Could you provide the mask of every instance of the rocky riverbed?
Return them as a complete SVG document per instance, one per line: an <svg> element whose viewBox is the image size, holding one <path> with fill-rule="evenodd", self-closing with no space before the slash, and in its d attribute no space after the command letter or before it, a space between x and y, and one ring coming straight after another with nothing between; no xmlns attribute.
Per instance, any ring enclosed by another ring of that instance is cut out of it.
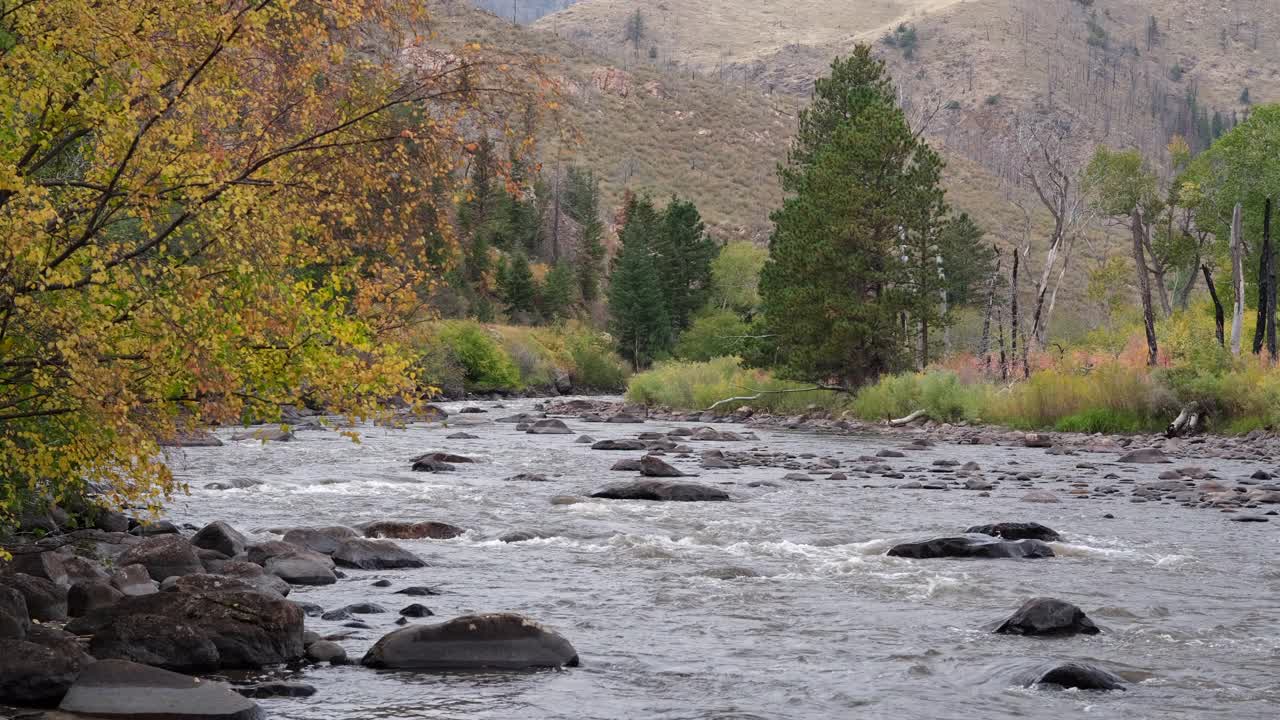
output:
<svg viewBox="0 0 1280 720"><path fill-rule="evenodd" d="M27 549L0 574L0 698L105 714L104 704L162 698L219 709L201 717L364 718L933 718L1089 716L1107 718L1271 718L1280 697L1273 678L1280 651L1279 483L1274 440L1027 435L986 428L929 426L890 431L825 417L690 416L582 400L448 403L448 416L398 429L365 427L360 445L322 428L218 433L219 442L174 450L170 465L193 493L172 503L165 522L136 528L123 516L105 518L100 529L52 535Z"/></svg>

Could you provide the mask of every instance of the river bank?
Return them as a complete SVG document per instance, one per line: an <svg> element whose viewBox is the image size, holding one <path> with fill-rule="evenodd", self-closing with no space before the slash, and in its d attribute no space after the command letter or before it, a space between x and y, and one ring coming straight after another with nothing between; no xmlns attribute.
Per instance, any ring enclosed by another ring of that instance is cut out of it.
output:
<svg viewBox="0 0 1280 720"><path fill-rule="evenodd" d="M175 449L169 464L191 491L166 509L174 534L189 543L220 519L244 536L250 578L280 577L263 551L303 540L288 528L341 526L358 536L381 532L422 567L335 567L330 584L290 584L288 601L305 614L299 639L335 643L351 660L361 660L414 604L435 614L406 620L418 626L477 613L518 612L572 643L580 666L551 672L424 672L298 661L212 673L245 686L280 680L313 686L314 696L254 699L270 718L507 718L762 717L812 720L829 717L1002 718L1089 714L1094 717L1264 718L1277 700L1271 669L1280 629L1269 609L1280 586L1270 561L1280 523L1261 500L1230 513L1188 510L1179 496L1212 483L1266 493L1269 482L1243 483L1273 464L1236 458L1204 462L1190 442L1163 464L1122 462L1121 450L1070 454L992 438L992 444L941 442L943 428L871 433L790 418L712 423L630 415L616 402L577 400L449 403L445 419L398 428L365 427L358 446L326 429L300 430L284 443L219 431L222 446ZM961 536L978 524L1033 521L1056 531L1049 558L1020 560L895 557L892 550L919 539ZM1037 639L994 634L988 627L1037 595L1074 603L1101 627L1100 634ZM611 469L648 456L689 477L644 480L696 485L728 496L722 502L650 502L592 497L610 486L643 481L638 471ZM1061 692L1020 681L1031 670L1063 662L1094 665L1122 679L1126 692ZM415 458L436 453L453 469L414 471ZM1160 475L1196 464L1205 468L1201 478L1180 475L1171 491ZM197 553L206 575L226 560ZM202 593L181 580L159 593ZM1230 523L1243 515L1271 522Z"/></svg>

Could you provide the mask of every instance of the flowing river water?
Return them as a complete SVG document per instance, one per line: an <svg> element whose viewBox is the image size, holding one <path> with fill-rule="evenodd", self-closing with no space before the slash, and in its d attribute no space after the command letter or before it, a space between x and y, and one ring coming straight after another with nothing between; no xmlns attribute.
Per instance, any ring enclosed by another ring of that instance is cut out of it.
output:
<svg viewBox="0 0 1280 720"><path fill-rule="evenodd" d="M516 401L500 409L402 429L365 428L359 445L329 430L303 432L291 443L228 442L224 447L178 450L171 465L193 492L172 505L170 518L199 525L221 518L262 540L270 527L345 524L385 519L446 521L470 530L448 541L396 541L426 559L428 568L350 572L334 586L295 589L291 597L331 608L366 601L384 605L389 613L360 616L374 626L341 641L354 660L393 625L400 607L421 600L441 619L474 612L513 611L533 617L567 636L583 658L581 668L532 673L428 674L377 672L356 665L311 667L291 675L319 689L312 698L261 700L270 717L324 720L390 718L518 718L707 720L864 718L929 719L1020 718L1276 718L1280 712L1280 520L1234 524L1224 514L1166 503L1132 503L1127 493L1079 500L1065 493L1083 458L1125 478L1153 479L1162 466L1107 466L1113 456L1054 456L1037 449L940 445L886 462L924 474L936 458L978 463L989 480L1009 471L1045 473L1038 486L1061 492L1060 504L1021 503L1026 488L1002 482L990 493L896 489L901 480L850 475L847 481L783 482L783 468L699 469L696 458L667 460L732 494L732 502L679 503L597 500L553 506L553 495L581 495L633 475L608 470L616 460L641 454L598 451L574 442L578 432L606 440L694 424L599 424L567 420L575 435L528 435L490 419L532 408L533 401ZM895 541L962 532L969 524L1036 520L1063 533L1052 560L910 560L883 555ZM1036 595L1077 603L1105 630L1101 635L1046 640L993 634L985 627ZM755 429L759 441L695 443L695 449L762 450L836 458L847 469L861 456L903 444L901 439ZM1028 667L1060 659L1095 662L1130 680L1129 691L1105 693L1021 688L1014 677ZM412 473L409 458L438 449L478 458L453 473ZM1258 466L1217 460L1207 468L1224 479L1247 477ZM510 529L540 532L550 538L508 545L496 537ZM439 596L411 598L393 592L410 584L439 586ZM240 479L263 481L247 490L208 490L203 485ZM308 618L308 628L326 634L342 631L341 623ZM544 474L551 482L504 482L522 471ZM479 439L446 440L463 428Z"/></svg>

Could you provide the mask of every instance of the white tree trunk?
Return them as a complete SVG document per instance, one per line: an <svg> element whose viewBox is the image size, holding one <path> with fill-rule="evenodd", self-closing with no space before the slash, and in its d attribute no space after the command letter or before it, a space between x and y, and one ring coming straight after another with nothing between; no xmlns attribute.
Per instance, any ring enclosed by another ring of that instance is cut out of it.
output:
<svg viewBox="0 0 1280 720"><path fill-rule="evenodd" d="M1234 208L1231 228L1230 247L1232 262L1232 279L1235 297L1232 325L1231 348L1234 356L1240 356L1245 293L1245 282L1243 265L1244 257L1244 251L1242 233L1242 205L1238 202Z"/></svg>

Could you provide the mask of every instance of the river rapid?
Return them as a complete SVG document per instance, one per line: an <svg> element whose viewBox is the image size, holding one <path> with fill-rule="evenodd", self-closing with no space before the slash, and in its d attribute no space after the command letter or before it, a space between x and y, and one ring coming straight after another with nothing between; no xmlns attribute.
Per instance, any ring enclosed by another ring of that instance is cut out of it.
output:
<svg viewBox="0 0 1280 720"><path fill-rule="evenodd" d="M1133 503L1127 494L1076 499L1067 493L1083 459L1126 479L1153 480L1163 466L1109 466L1114 456L1053 456L1040 449L940 445L886 461L909 476L928 475L934 460L976 461L991 481L1008 472L1044 474L1031 484L1060 493L1059 504L1024 503L1025 484L998 483L992 493L899 489L900 480L850 473L848 481L784 482L785 468L700 469L697 457L665 459L732 494L732 502L676 503L596 500L553 506L554 495L582 495L635 474L609 471L614 461L642 453L594 451L574 438L621 439L692 423L600 424L567 419L575 435L528 435L494 418L531 409L534 401L514 401L484 414L453 415L447 424L415 424L403 430L364 427L359 445L332 431L301 431L294 442L227 441L224 447L175 450L170 465L192 492L171 504L169 518L198 525L220 518L260 540L273 538L266 528L357 523L384 519L445 521L470 530L448 541L395 541L426 559L425 569L351 571L334 586L295 589L289 597L332 608L363 601L384 605L389 613L360 616L372 626L340 641L354 660L394 625L399 608L420 600L442 620L473 612L514 611L533 617L569 638L581 655L581 668L529 673L419 674L322 665L285 675L316 686L315 696L260 701L270 717L314 720L527 718L707 720L864 718L988 720L995 718L1274 718L1280 715L1280 520L1236 524L1225 514L1162 502ZM1052 560L910 560L883 555L895 542L960 532L972 524L1035 520L1063 533ZM691 443L696 450L761 450L836 458L847 473L860 456L903 445L903 439L754 429L759 441ZM1079 604L1105 631L1100 635L1048 640L991 634L986 627L1037 595ZM1024 668L1062 659L1095 662L1131 681L1127 692L1103 693L1021 688L1014 678ZM411 472L410 458L439 449L480 460L440 475ZM1225 479L1247 478L1258 466L1240 461L1192 462ZM508 530L531 530L551 537L512 545L495 539ZM439 586L439 596L411 598L393 592L409 585ZM247 489L209 490L205 484L241 479L263 481ZM324 634L348 631L341 623L308 618L308 628ZM551 482L508 482L503 479L524 472L544 474ZM463 429L479 439L446 440Z"/></svg>

